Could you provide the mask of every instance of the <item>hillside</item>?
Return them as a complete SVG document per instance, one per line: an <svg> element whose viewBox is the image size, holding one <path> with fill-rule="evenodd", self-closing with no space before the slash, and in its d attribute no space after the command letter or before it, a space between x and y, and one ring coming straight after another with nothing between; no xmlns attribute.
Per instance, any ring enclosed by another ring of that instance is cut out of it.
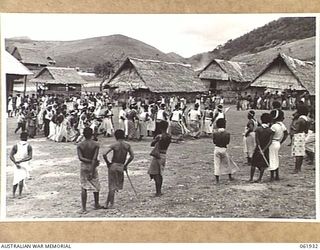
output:
<svg viewBox="0 0 320 250"><path fill-rule="evenodd" d="M78 67L82 69L93 69L95 65L108 61L112 62L114 64L118 65L128 56L140 58L164 60L167 61L179 61L177 56L168 55L153 47L138 40L121 35L114 35L110 36L98 37L72 41L39 41L12 39L6 39L6 48L10 53L15 45L30 46L35 47L46 54L46 55L54 58L57 66Z"/></svg>
<svg viewBox="0 0 320 250"><path fill-rule="evenodd" d="M275 21L269 23L246 34L238 38L231 40L209 52L198 54L188 59L191 64L196 68L201 68L214 58L224 59L228 60L241 54L249 54L256 53L276 47L282 47L286 44L296 41L301 40L315 36L315 18L311 17L291 17L289 18L281 18ZM297 57L301 59L301 54L310 52L297 49L297 50L292 56L296 53L300 56ZM314 52L315 43L314 42L312 51ZM312 42L313 41L307 41L307 43ZM304 48L304 44L300 46Z"/></svg>
<svg viewBox="0 0 320 250"><path fill-rule="evenodd" d="M294 58L307 61L314 61L315 59L316 39L315 37L311 37L309 38L303 39L282 45L277 46L257 53L251 54L245 53L247 54L240 54L230 59L234 61L250 62L252 58L257 56L260 57L267 57L267 55L273 55L273 54L282 52Z"/></svg>

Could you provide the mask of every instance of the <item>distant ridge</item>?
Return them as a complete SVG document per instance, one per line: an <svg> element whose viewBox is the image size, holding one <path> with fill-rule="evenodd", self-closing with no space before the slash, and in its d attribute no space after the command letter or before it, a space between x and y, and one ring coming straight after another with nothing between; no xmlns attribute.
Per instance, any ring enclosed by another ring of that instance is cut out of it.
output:
<svg viewBox="0 0 320 250"><path fill-rule="evenodd" d="M227 41L225 44L219 46L211 51L195 55L187 59L195 68L201 68L213 59L216 58L228 60L237 56L240 55L257 53L263 51L276 47L286 47L283 45L300 40L299 45L295 44L292 44L288 46L296 45L301 47L295 49L295 51L292 55L293 57L310 59L314 60L315 50L315 39L307 40L306 38L316 37L315 36L316 21L314 17L286 17L271 22L244 35L232 40ZM311 53L305 50L311 48L312 46ZM313 52L313 56L309 55Z"/></svg>
<svg viewBox="0 0 320 250"><path fill-rule="evenodd" d="M90 38L71 41L38 41L26 40L22 41L18 39L6 39L6 48L10 53L15 46L27 46L34 47L45 53L45 54L54 58L57 66L76 67L87 70L93 69L95 65L108 61L112 62L113 64L118 65L128 56L147 59L152 59L175 62L181 62L177 56L168 55L149 45L140 41L120 34L108 36Z"/></svg>

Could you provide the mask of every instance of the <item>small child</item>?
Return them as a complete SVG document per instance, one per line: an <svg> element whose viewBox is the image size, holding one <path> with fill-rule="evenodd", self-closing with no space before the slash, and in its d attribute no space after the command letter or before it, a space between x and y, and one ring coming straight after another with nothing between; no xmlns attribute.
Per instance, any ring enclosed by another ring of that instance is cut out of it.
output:
<svg viewBox="0 0 320 250"><path fill-rule="evenodd" d="M230 142L230 133L226 132L225 128L226 126L226 120L222 118L219 118L216 123L217 127L217 131L213 133L213 143L215 144L214 155L214 174L216 179L216 183L219 184L219 176L222 175L228 174L229 175L229 179L230 181L234 180L232 176L235 172L239 170L239 167L232 160L229 156L227 152L227 146Z"/></svg>
<svg viewBox="0 0 320 250"><path fill-rule="evenodd" d="M21 197L26 177L27 178L29 178L29 162L32 158L32 146L27 142L28 134L27 132L22 132L20 136L21 141L14 145L11 151L10 156L11 161L15 164L13 183L13 197L15 197L16 190L19 184L19 196Z"/></svg>
<svg viewBox="0 0 320 250"><path fill-rule="evenodd" d="M260 182L264 173L265 169L269 166L269 147L272 141L273 132L272 131L269 126L271 122L272 119L270 114L268 113L263 113L261 116L261 127L256 128L255 142L256 140L256 146L255 150L253 154L250 175L250 182L253 182L254 172L255 174L255 168L258 168L260 172L259 178L255 182Z"/></svg>
<svg viewBox="0 0 320 250"><path fill-rule="evenodd" d="M125 133L122 129L117 129L114 134L117 141L111 145L103 156L108 168L108 181L109 191L106 203L104 209L113 208L114 204L115 192L123 189L124 177L124 171L126 171L129 164L134 158L134 154L132 149L130 145L124 141L125 139ZM107 155L112 151L113 153L113 157L111 162L109 161ZM128 152L130 157L127 159Z"/></svg>

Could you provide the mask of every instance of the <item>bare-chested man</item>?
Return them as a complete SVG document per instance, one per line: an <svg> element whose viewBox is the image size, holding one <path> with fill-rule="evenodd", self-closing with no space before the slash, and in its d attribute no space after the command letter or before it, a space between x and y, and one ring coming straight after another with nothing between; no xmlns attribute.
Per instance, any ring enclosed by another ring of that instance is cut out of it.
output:
<svg viewBox="0 0 320 250"><path fill-rule="evenodd" d="M91 128L87 127L84 130L83 134L86 140L82 142L77 146L77 151L80 162L80 177L82 192L81 191L82 210L83 214L87 212L86 208L87 196L87 190L93 191L95 204L95 209L100 209L101 207L99 203L99 197L100 185L98 173L97 168L99 164L98 157L99 151L99 147L100 147L98 143L91 139L93 132Z"/></svg>
<svg viewBox="0 0 320 250"><path fill-rule="evenodd" d="M104 159L108 167L108 181L109 191L105 207L103 208L112 208L114 204L115 192L123 189L124 175L123 171L127 171L127 167L134 158L134 154L131 147L128 143L124 142L125 137L125 133L123 130L117 129L114 134L117 142L111 145L110 146L107 151L103 156ZM109 161L107 155L112 151L113 153L113 157L111 162ZM130 157L127 159L128 152Z"/></svg>

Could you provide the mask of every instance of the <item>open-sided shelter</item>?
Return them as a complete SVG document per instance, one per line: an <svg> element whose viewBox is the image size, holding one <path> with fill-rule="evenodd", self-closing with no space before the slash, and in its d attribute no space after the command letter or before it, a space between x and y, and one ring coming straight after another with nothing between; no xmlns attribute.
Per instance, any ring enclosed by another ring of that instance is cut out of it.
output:
<svg viewBox="0 0 320 250"><path fill-rule="evenodd" d="M43 89L47 93L55 93L66 94L78 92L81 92L81 86L87 82L80 76L75 68L53 67L45 67L34 77L35 78L29 81L37 85L37 89Z"/></svg>

